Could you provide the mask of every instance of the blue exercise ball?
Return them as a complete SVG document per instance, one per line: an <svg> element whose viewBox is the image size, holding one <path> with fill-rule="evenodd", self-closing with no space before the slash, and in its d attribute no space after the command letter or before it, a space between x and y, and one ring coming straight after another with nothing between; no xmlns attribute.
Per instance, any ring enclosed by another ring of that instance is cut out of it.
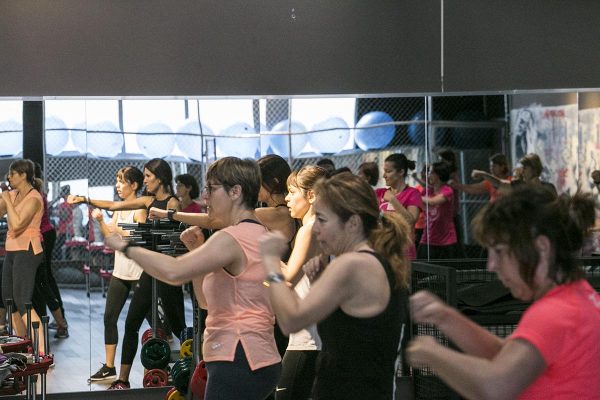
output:
<svg viewBox="0 0 600 400"><path fill-rule="evenodd" d="M424 145L426 133L424 122L420 122L408 125L408 134L411 144L416 145ZM431 126L434 131L436 145L448 145L450 139L449 136L449 132L448 128L437 126ZM424 109L414 114L410 121L424 121L426 120ZM431 122L443 120L440 113L432 112Z"/></svg>
<svg viewBox="0 0 600 400"><path fill-rule="evenodd" d="M57 155L61 153L67 145L69 138L69 131L67 128L65 123L59 118L51 116L45 119L45 145L46 153L52 155Z"/></svg>
<svg viewBox="0 0 600 400"><path fill-rule="evenodd" d="M185 123L182 127L177 130L176 138L175 140L177 145L180 150L187 158L198 161L202 160L202 138L200 130L200 122L196 119L192 119ZM212 140L214 135L212 129L204 124L202 124L202 135L205 137L204 140ZM206 143L204 148L205 152L207 148Z"/></svg>
<svg viewBox="0 0 600 400"><path fill-rule="evenodd" d="M216 138L216 149L218 158L229 156L241 158L256 158L258 153L260 156L260 140L259 135L254 130L253 126L245 122L237 122L232 125L220 131ZM228 136L226 137L219 137L221 136Z"/></svg>
<svg viewBox="0 0 600 400"><path fill-rule="evenodd" d="M87 131L86 143L87 147L87 152L95 156L100 157L112 158L121 153L123 149L124 139L123 133L120 130L112 121L104 121L88 126Z"/></svg>
<svg viewBox="0 0 600 400"><path fill-rule="evenodd" d="M298 156L302 151L308 141L308 137L305 126L301 123L293 120L290 127L290 120L286 119L279 122L272 127L270 131L271 134L261 136L261 147L265 150L271 149L271 154L276 154L285 158L289 157L290 139L289 133L296 133L295 135L291 135L292 158Z"/></svg>
<svg viewBox="0 0 600 400"><path fill-rule="evenodd" d="M175 142L175 136L172 132L171 128L165 124L161 123L152 123L139 129L136 135L136 140L141 151L147 158L161 158L171 155Z"/></svg>
<svg viewBox="0 0 600 400"><path fill-rule="evenodd" d="M394 138L396 131L396 126L392 124L394 119L388 114L381 111L372 111L362 116L355 126L355 143L363 150L380 149L386 147ZM374 127L372 127L373 125L390 123L390 125Z"/></svg>
<svg viewBox="0 0 600 400"><path fill-rule="evenodd" d="M22 132L23 130L22 123L15 120L8 120L0 122L0 155L7 156L12 156L17 154L23 150L23 137Z"/></svg>
<svg viewBox="0 0 600 400"><path fill-rule="evenodd" d="M345 120L338 117L332 117L313 125L311 130L316 132L311 133L309 137L309 141L313 148L322 154L331 153L336 153L342 150L348 143L350 136L350 130Z"/></svg>

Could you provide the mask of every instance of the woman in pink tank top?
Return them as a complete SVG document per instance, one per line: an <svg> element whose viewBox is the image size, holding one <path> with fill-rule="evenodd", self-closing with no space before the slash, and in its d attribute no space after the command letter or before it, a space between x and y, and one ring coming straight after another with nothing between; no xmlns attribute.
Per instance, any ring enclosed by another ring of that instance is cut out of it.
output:
<svg viewBox="0 0 600 400"><path fill-rule="evenodd" d="M212 164L208 169L203 197L207 204L209 216L222 220L226 227L212 235L204 244L177 258L133 246L115 234L106 239L107 245L133 259L149 274L170 284L181 284L193 279L195 286L201 284L208 311L204 336L203 353L208 371L208 378L205 399L264 399L274 390L281 371L281 359L277 350L273 334L274 314L270 305L268 289L262 284L266 277L259 254L259 240L268 230L258 222L254 209L261 185L261 173L255 161L226 156Z"/></svg>

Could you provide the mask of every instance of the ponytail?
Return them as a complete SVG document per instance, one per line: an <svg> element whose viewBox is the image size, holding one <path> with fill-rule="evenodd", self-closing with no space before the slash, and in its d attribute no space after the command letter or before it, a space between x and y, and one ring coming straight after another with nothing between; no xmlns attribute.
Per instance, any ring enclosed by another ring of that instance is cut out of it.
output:
<svg viewBox="0 0 600 400"><path fill-rule="evenodd" d="M370 232L369 241L375 251L383 256L389 263L395 276L397 287L408 287L410 274L410 264L405 251L412 242L410 235L410 228L407 222L399 215L395 213L382 213L380 216L380 222L377 227Z"/></svg>

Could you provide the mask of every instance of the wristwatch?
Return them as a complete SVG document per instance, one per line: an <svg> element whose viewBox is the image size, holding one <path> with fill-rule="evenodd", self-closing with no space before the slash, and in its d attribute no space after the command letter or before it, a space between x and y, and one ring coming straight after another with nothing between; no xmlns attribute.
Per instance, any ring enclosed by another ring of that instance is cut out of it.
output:
<svg viewBox="0 0 600 400"><path fill-rule="evenodd" d="M174 216L177 212L177 210L175 209L168 209L167 212L167 217L170 221L174 221Z"/></svg>
<svg viewBox="0 0 600 400"><path fill-rule="evenodd" d="M281 283L285 282L285 278L284 277L281 273L277 273L271 272L272 273L268 273L266 278L266 282L271 283Z"/></svg>

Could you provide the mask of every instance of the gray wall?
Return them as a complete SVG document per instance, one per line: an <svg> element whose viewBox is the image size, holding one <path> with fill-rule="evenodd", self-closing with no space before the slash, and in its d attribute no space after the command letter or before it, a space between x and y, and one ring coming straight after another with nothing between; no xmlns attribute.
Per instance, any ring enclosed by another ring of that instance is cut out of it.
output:
<svg viewBox="0 0 600 400"><path fill-rule="evenodd" d="M431 93L472 91L477 92L535 89L600 87L596 66L600 63L599 23L600 2L585 1L511 0L321 0L1 0L0 8L0 96L253 96L276 95Z"/></svg>

